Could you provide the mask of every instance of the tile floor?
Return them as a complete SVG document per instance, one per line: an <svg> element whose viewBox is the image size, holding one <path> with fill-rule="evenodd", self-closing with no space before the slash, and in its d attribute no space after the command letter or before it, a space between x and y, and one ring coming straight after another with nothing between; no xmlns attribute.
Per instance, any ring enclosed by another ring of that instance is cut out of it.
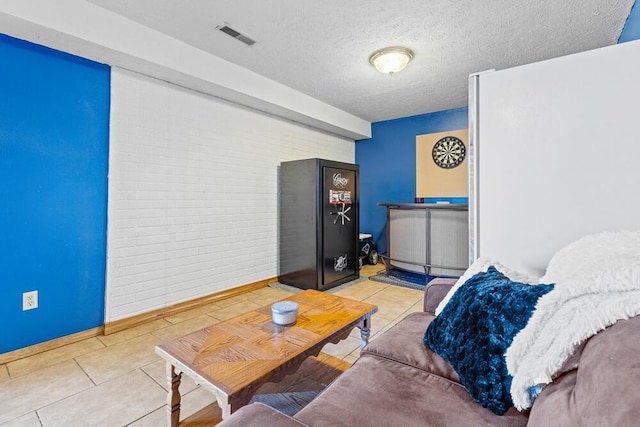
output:
<svg viewBox="0 0 640 427"><path fill-rule="evenodd" d="M110 335L95 337L0 366L0 427L106 426L166 426L166 402L165 362L155 354L154 348L161 341L180 336L290 295L289 291L267 287ZM366 277L379 271L381 266L364 266L360 280L329 291L345 297L369 302L378 305L379 311L373 316L372 338L396 323L408 313L422 310L422 292L367 280ZM185 418L214 401L212 395L185 377L181 385L182 401L181 418ZM348 338L337 344L329 344L322 351L351 363L359 356L359 332L356 328Z"/></svg>

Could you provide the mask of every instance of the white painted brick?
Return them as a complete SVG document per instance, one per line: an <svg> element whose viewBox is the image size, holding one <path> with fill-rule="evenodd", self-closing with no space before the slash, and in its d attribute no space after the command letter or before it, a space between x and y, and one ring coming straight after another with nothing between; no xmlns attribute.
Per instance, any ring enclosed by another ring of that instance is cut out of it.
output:
<svg viewBox="0 0 640 427"><path fill-rule="evenodd" d="M355 156L354 142L160 81L116 68L112 70L107 281L106 321L113 321L277 275L277 181L279 164L283 161L316 157L353 163Z"/></svg>

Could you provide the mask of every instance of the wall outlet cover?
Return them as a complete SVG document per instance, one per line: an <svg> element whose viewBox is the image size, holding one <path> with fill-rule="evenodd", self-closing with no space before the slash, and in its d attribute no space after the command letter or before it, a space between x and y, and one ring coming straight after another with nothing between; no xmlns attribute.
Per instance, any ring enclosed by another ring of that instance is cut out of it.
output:
<svg viewBox="0 0 640 427"><path fill-rule="evenodd" d="M38 308L38 291L36 290L32 291L23 293L23 311L29 310L33 309Z"/></svg>

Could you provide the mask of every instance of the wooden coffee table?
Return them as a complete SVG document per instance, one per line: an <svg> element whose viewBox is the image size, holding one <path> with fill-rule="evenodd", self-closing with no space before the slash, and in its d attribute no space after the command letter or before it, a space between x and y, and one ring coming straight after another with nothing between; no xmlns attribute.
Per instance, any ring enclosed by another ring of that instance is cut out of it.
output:
<svg viewBox="0 0 640 427"><path fill-rule="evenodd" d="M307 290L285 299L298 302L300 307L296 323L291 326L282 327L272 323L270 305L246 313L176 339L160 343L155 352L167 361L167 374L169 385L167 408L169 415L169 425L175 427L179 425L181 396L178 390L183 372L213 393L222 412L223 419L249 402L259 387L268 382L276 382L297 369L306 358L318 355L325 345L345 339L356 326L361 330L362 346L366 345L370 333L371 315L377 311L377 306L313 290Z"/></svg>

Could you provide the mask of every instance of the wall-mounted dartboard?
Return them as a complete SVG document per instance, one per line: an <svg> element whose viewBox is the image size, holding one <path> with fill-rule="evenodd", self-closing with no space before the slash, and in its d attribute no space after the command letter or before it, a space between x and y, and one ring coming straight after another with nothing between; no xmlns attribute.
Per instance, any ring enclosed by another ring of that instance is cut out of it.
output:
<svg viewBox="0 0 640 427"><path fill-rule="evenodd" d="M461 164L465 158L466 150L463 142L459 138L452 136L446 136L436 142L432 151L432 157L434 162L441 168L450 169L455 167Z"/></svg>

